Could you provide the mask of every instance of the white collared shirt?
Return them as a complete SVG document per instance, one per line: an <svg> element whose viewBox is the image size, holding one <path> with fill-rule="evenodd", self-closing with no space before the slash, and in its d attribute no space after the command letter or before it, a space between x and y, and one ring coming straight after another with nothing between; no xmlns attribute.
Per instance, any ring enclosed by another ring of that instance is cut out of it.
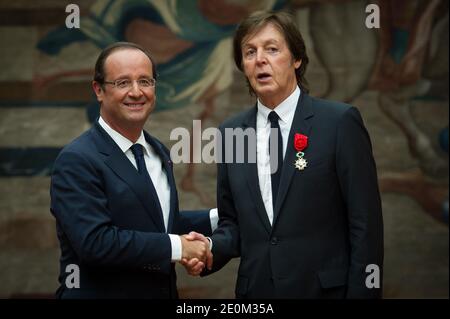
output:
<svg viewBox="0 0 450 319"><path fill-rule="evenodd" d="M257 117L256 121L257 141L257 167L260 190L264 205L271 225L273 224L273 206L271 181L269 149L269 141L271 125L268 116L271 111L275 111L279 117L279 124L283 141L283 160L285 158L289 135L297 105L301 92L298 86L297 86L293 93L277 106L273 110L263 105L259 99L257 102Z"/></svg>
<svg viewBox="0 0 450 319"><path fill-rule="evenodd" d="M136 144L142 144L144 151L144 158L147 170L155 187L163 214L164 225L167 233L169 215L170 213L170 187L167 176L163 168L161 160L151 145L146 142L144 135L142 131L140 136L136 142ZM136 160L130 148L134 144L118 132L111 128L100 115L99 122L100 126L104 129L124 153L137 170L137 165ZM172 261L180 260L182 255L182 249L181 240L178 235L168 234L170 238L172 250Z"/></svg>

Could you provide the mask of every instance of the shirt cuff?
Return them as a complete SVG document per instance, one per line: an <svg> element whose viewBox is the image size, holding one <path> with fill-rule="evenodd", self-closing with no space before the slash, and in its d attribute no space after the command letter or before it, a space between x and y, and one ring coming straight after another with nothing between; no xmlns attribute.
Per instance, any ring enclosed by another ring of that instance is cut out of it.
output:
<svg viewBox="0 0 450 319"><path fill-rule="evenodd" d="M172 262L179 261L181 260L182 256L182 247L181 238L177 235L172 234L168 234L171 242L171 246L172 250L171 259Z"/></svg>
<svg viewBox="0 0 450 319"><path fill-rule="evenodd" d="M213 245L212 239L209 237L205 237L208 239L209 243L209 250L212 251Z"/></svg>
<svg viewBox="0 0 450 319"><path fill-rule="evenodd" d="M216 208L214 208L210 210L209 215L210 217L211 229L213 233L217 228L218 226L218 220L219 218L218 213L218 209Z"/></svg>

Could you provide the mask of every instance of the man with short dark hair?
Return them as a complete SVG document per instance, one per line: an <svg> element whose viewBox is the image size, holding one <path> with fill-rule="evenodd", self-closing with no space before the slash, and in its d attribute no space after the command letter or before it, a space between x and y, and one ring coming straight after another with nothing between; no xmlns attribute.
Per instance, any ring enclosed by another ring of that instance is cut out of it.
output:
<svg viewBox="0 0 450 319"><path fill-rule="evenodd" d="M55 162L51 180L51 211L57 222L57 233L61 249L59 288L56 295L61 298L177 298L176 278L174 262L186 258L204 262L210 251L202 241L190 241L179 235L193 230L209 234L214 226L207 211L203 212L179 212L177 194L169 152L163 144L143 130L144 125L155 106L156 68L150 56L141 46L130 43L116 43L103 50L96 62L93 88L100 104L100 117L93 127L64 148ZM79 266L79 287L67 286L68 273L65 269L72 269L72 265Z"/></svg>
<svg viewBox="0 0 450 319"><path fill-rule="evenodd" d="M245 74L251 93L257 96L256 107L241 113L222 124L220 128L223 137L226 128L256 130L256 163L247 160L243 163L226 163L227 152L235 152L236 148L224 149L222 162L218 164L217 196L219 219L219 227L210 238L214 257L212 272L219 270L233 257L241 257L235 292L237 298L374 298L382 296L383 230L381 204L377 180L377 174L369 136L358 110L350 105L313 98L308 93L304 76L308 60L303 39L292 17L287 13L255 12L239 25L234 38L234 56L237 67ZM184 260L184 264L192 275L198 275L203 268L192 261ZM191 233L189 237L200 239L209 244L201 234Z"/></svg>

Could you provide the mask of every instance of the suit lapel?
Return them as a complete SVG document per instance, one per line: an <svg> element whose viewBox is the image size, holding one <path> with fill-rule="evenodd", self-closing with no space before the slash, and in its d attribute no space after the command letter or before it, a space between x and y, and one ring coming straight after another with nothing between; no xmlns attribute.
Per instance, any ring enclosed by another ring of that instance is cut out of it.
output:
<svg viewBox="0 0 450 319"><path fill-rule="evenodd" d="M309 136L311 129L311 120L314 115L312 107L312 101L310 96L302 92L298 102L289 135L286 153L283 165L280 182L275 209L274 210L274 218L273 225L274 227L280 213L280 210L290 186L293 177L295 172L295 168L294 164L296 159L296 151L293 145L295 133L299 133L304 135Z"/></svg>
<svg viewBox="0 0 450 319"><path fill-rule="evenodd" d="M269 219L267 213L265 209L260 190L259 183L258 173L257 168L257 163L250 163L247 158L244 165L245 165L244 171L245 171L247 182L252 197L257 209L257 213L263 224L267 232L270 233L271 231L271 227ZM256 107L248 113L248 117L244 120L243 125L243 129L252 128L256 133L256 121L257 109ZM248 143L245 149L248 150ZM256 141L254 141L254 142L256 146Z"/></svg>
<svg viewBox="0 0 450 319"><path fill-rule="evenodd" d="M103 129L97 122L94 125L93 130L97 146L99 150L105 157L104 161L107 166L125 182L126 182L142 203L146 211L160 232L165 232L161 209L159 203L159 199L153 195L148 186L148 182L141 176L138 173L126 156L114 141Z"/></svg>

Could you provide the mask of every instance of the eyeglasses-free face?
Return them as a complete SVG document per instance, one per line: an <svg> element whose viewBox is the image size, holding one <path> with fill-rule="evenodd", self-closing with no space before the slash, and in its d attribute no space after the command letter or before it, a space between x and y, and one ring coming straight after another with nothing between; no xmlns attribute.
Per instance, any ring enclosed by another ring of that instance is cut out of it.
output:
<svg viewBox="0 0 450 319"><path fill-rule="evenodd" d="M295 61L284 36L273 23L268 23L255 33L244 38L242 45L242 59L243 71L256 94L262 103L266 106L272 108L278 105L294 91L297 85L295 70L301 66L301 60Z"/></svg>

